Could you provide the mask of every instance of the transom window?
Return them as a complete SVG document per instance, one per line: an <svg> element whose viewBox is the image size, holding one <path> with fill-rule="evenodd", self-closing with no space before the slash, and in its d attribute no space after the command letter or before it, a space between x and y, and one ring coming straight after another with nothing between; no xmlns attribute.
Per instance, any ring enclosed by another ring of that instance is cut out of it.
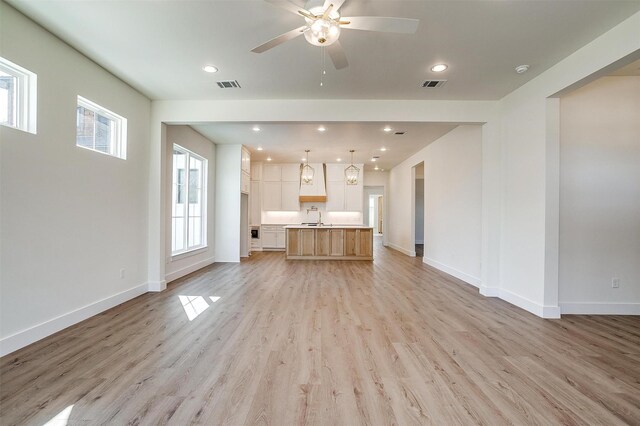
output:
<svg viewBox="0 0 640 426"><path fill-rule="evenodd" d="M122 159L126 159L126 150L127 120L124 118L78 95L77 110L77 130L76 145L80 147L117 157Z"/></svg>
<svg viewBox="0 0 640 426"><path fill-rule="evenodd" d="M32 133L36 133L37 88L37 75L4 58L0 57L0 125L11 127Z"/></svg>
<svg viewBox="0 0 640 426"><path fill-rule="evenodd" d="M201 248L206 246L206 190L207 160L196 154L174 143L173 150L173 179L172 202L172 255L176 255Z"/></svg>

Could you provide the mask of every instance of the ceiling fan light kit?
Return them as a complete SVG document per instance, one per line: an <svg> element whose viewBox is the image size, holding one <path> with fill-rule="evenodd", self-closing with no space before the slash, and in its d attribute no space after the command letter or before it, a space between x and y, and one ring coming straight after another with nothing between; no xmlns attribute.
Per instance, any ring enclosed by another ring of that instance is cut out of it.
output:
<svg viewBox="0 0 640 426"><path fill-rule="evenodd" d="M315 46L325 47L336 69L341 69L348 66L346 55L339 41L341 29L348 29L412 34L416 32L420 20L406 18L365 16L344 18L340 16L339 9L346 0L309 0L303 9L286 0L264 0L273 5L279 7L304 18L305 25L287 32L253 49L252 52L262 53L285 42L304 34L306 41Z"/></svg>

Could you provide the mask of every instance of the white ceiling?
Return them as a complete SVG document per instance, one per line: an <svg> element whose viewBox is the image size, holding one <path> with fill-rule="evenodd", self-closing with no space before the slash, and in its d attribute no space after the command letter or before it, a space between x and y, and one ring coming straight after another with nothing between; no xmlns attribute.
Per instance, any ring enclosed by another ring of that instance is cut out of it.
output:
<svg viewBox="0 0 640 426"><path fill-rule="evenodd" d="M192 125L194 129L217 144L243 144L252 150L252 161L265 161L269 155L273 162L300 162L305 155L305 149L311 149L310 162L335 163L339 156L345 163L350 161L349 149L355 149L354 162L366 164L366 169L371 170L376 164L387 171L430 143L452 130L458 125L447 123L392 123L393 132L387 132L383 130L387 123L223 123ZM316 129L321 125L326 128L326 132L320 132ZM370 161L373 156L381 156L375 163ZM395 131L405 131L405 135L395 135ZM259 133L251 130L257 125L260 129ZM180 141L168 141L176 144ZM263 151L256 150L261 146ZM381 151L384 146L387 150Z"/></svg>
<svg viewBox="0 0 640 426"><path fill-rule="evenodd" d="M575 0L457 1L347 0L341 11L344 16L367 15L408 17L421 19L417 34L410 35L343 30L340 38L351 65L337 72L329 67L324 86L320 87L320 48L309 45L302 36L262 54L251 53L250 49L284 32L301 25L302 18L259 0L208 1L8 0L11 4L152 99L287 99L291 98L426 99L499 99L640 9L640 1ZM440 77L450 80L443 88L421 89L421 81ZM242 89L219 89L214 81L234 79L240 82ZM441 61L451 66L444 74L434 74L428 69ZM208 62L220 68L218 74L206 74L200 68ZM520 64L532 65L528 73L519 76L513 69Z"/></svg>

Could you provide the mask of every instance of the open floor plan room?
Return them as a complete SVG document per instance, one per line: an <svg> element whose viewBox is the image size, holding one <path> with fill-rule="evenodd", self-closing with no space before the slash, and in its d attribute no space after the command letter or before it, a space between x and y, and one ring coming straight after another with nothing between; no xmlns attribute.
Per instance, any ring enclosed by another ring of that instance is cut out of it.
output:
<svg viewBox="0 0 640 426"><path fill-rule="evenodd" d="M146 294L1 359L3 424L42 424L69 409L71 424L327 424L638 424L640 420L640 317L573 316L560 320L544 320L502 301L480 297L474 288L419 261L377 244L374 263L286 261L280 254L266 252L238 264L215 264L170 284L162 294Z"/></svg>
<svg viewBox="0 0 640 426"><path fill-rule="evenodd" d="M149 1L127 0L0 0L0 426L163 425L640 425L640 0L265 0Z"/></svg>

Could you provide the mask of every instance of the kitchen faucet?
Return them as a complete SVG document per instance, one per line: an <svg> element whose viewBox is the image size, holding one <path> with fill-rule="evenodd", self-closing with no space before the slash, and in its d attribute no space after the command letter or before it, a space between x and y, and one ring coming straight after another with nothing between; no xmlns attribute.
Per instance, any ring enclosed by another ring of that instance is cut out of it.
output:
<svg viewBox="0 0 640 426"><path fill-rule="evenodd" d="M318 219L316 223L318 225L322 225L321 211L315 206L311 206L313 207L306 209L307 215L308 215L310 211L318 212Z"/></svg>

